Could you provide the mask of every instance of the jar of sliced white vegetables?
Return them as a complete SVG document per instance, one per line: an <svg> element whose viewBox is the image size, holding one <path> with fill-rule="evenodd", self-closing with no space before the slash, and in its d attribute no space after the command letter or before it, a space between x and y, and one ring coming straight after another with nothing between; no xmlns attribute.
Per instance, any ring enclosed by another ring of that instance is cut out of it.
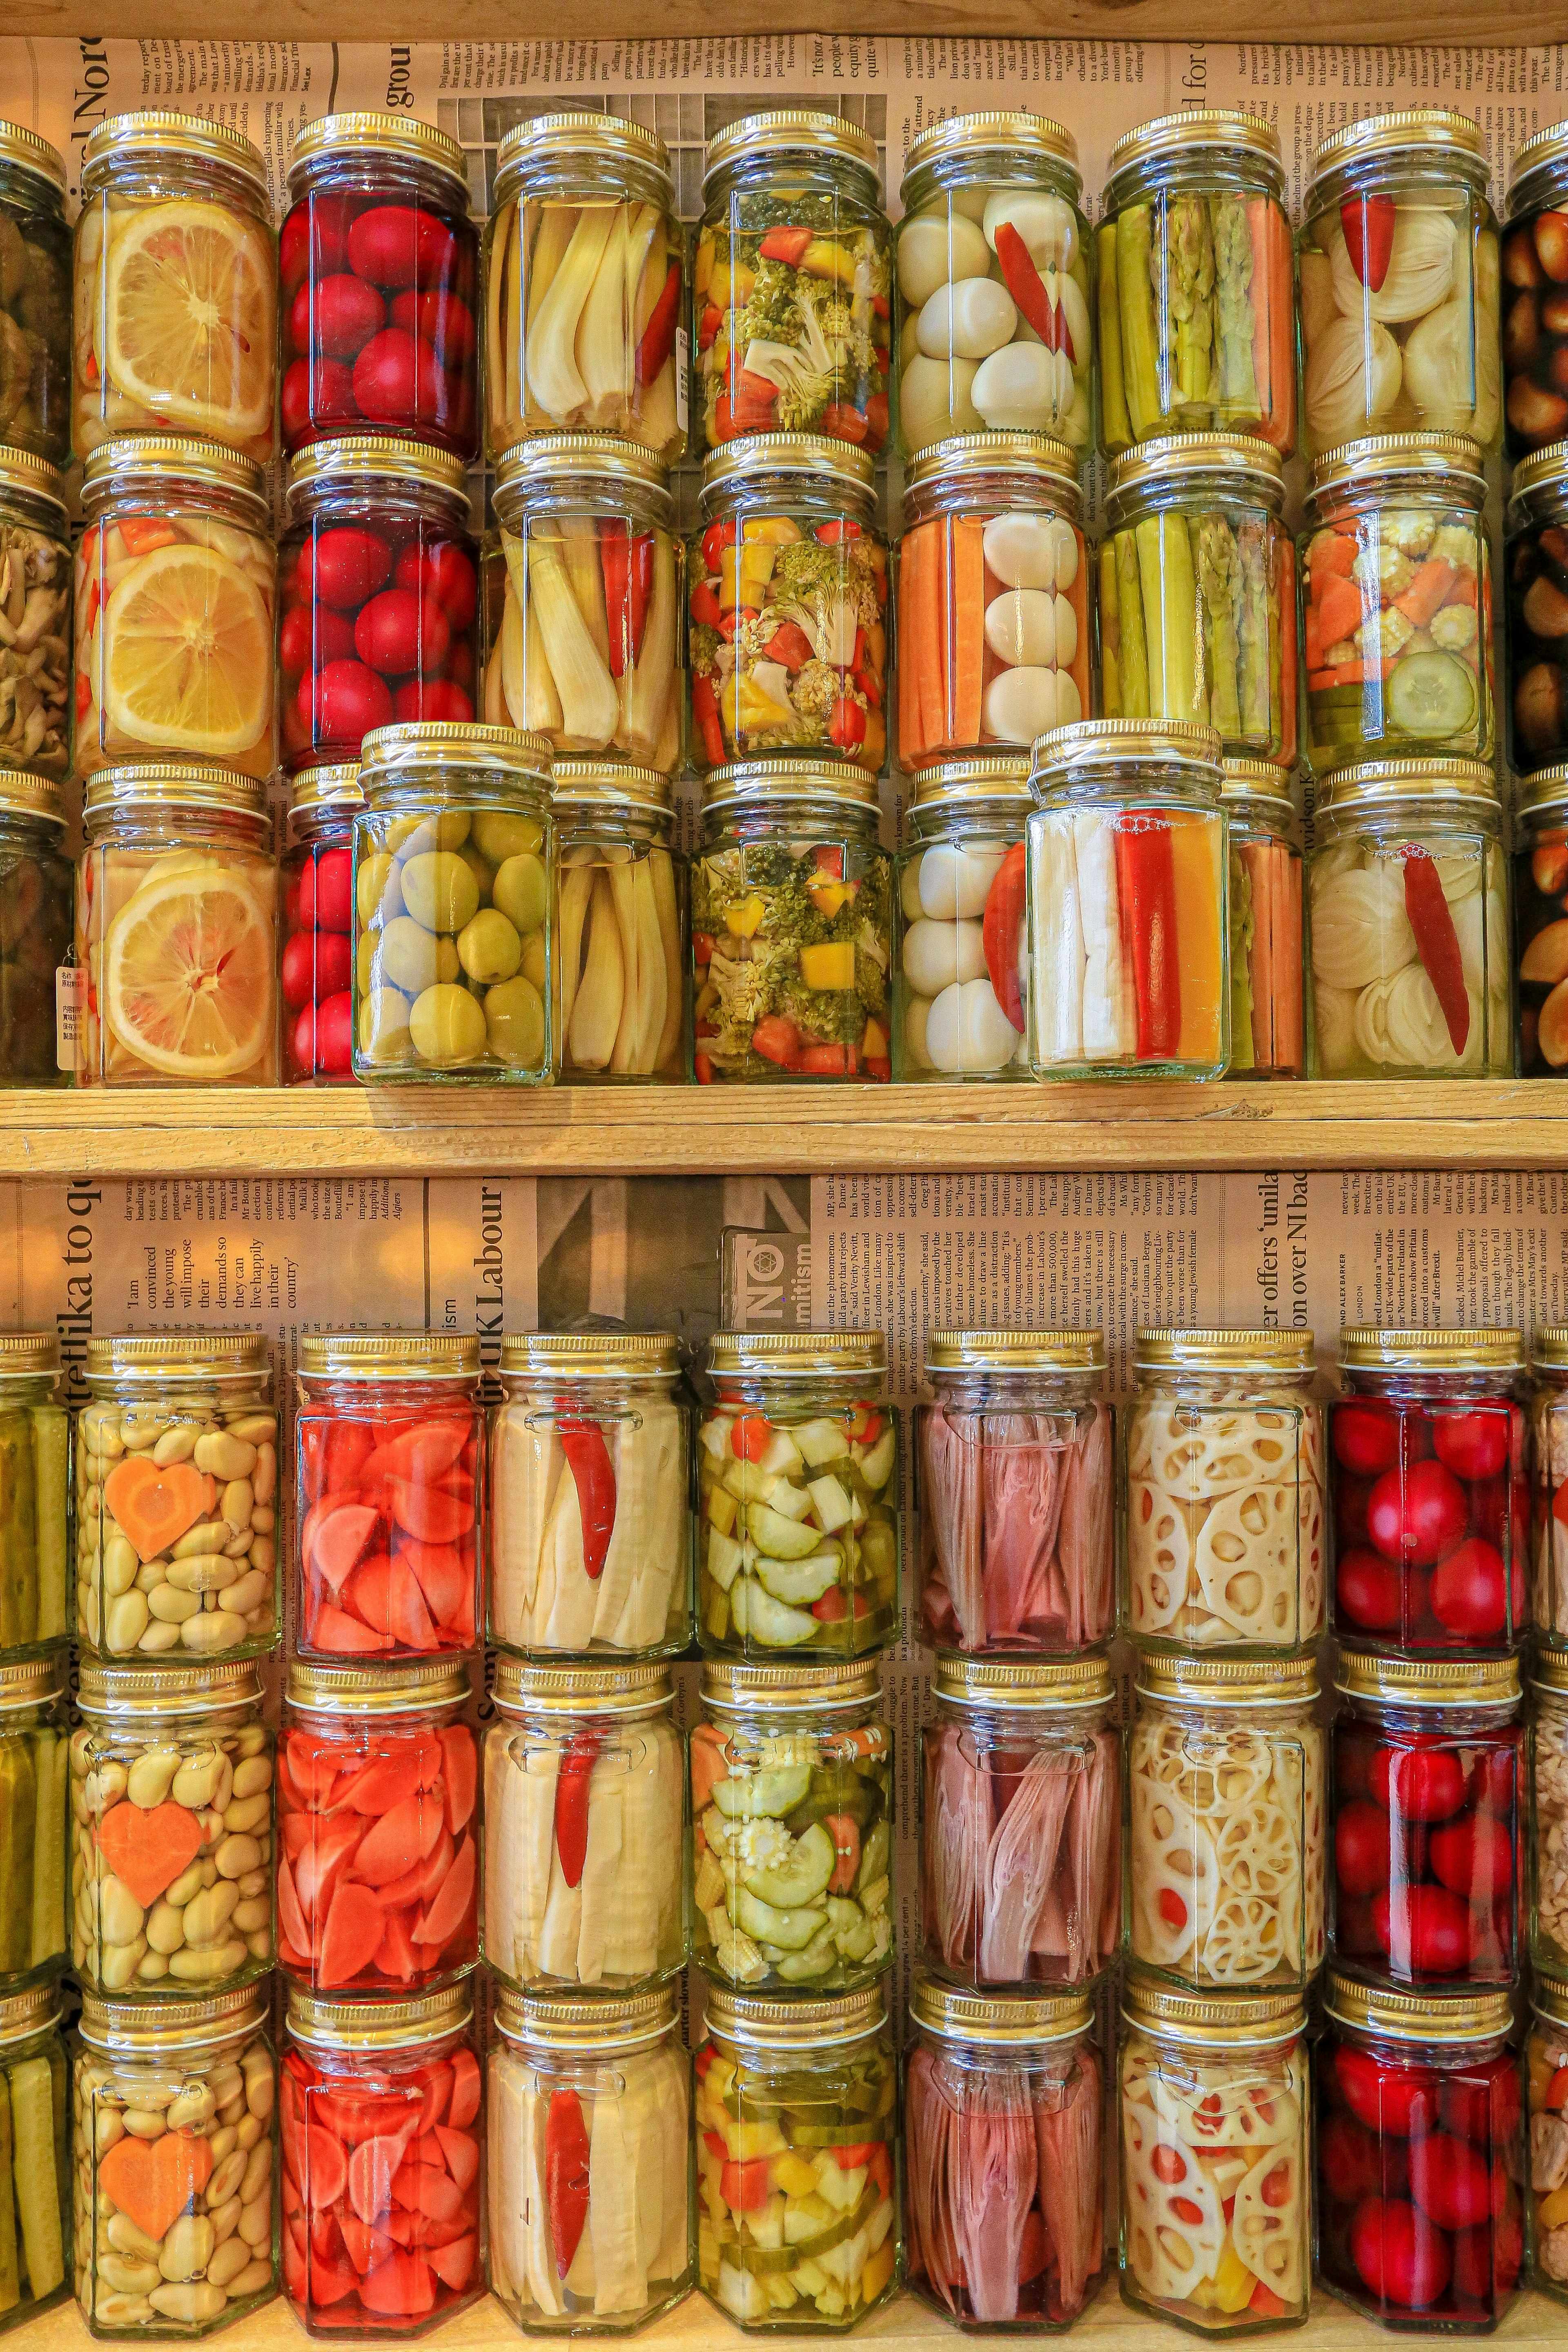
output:
<svg viewBox="0 0 1568 2352"><path fill-rule="evenodd" d="M916 778L906 845L898 860L900 919L900 963L895 977L895 1039L901 1078L1026 1078L1027 959L1024 830L1030 804L1026 755L992 752L947 761Z"/></svg>
<svg viewBox="0 0 1568 2352"><path fill-rule="evenodd" d="M552 775L558 842L557 939L561 977L562 1074L573 1084L606 1080L679 1083L689 1077L686 1011L689 971L686 952L689 866L675 846L676 823L670 781L655 769L608 760L557 759Z"/></svg>

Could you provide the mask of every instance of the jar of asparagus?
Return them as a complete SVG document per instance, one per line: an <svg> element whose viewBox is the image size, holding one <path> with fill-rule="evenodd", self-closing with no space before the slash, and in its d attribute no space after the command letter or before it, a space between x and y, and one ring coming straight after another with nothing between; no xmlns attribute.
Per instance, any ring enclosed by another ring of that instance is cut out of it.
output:
<svg viewBox="0 0 1568 2352"><path fill-rule="evenodd" d="M68 1913L65 1885L68 1756L67 1664L63 1650L52 1655L0 1662L0 1995L18 1990L44 1975L54 1976L66 1965ZM4 2168L0 2166L0 2215L5 2208ZM0 2267L5 2260L4 2221L0 2218Z"/></svg>
<svg viewBox="0 0 1568 2352"><path fill-rule="evenodd" d="M1221 797L1229 821L1229 951L1232 1049L1228 1076L1256 1077L1300 1076L1305 1064L1303 919L1303 867L1300 820L1288 779L1277 766L1260 760L1226 759Z"/></svg>
<svg viewBox="0 0 1568 2352"><path fill-rule="evenodd" d="M899 858L900 961L895 978L895 1038L901 1078L1026 1078L1027 975L1025 825L1030 803L1027 756L1020 753L983 753L942 762L917 776L907 819L908 841Z"/></svg>
<svg viewBox="0 0 1568 2352"><path fill-rule="evenodd" d="M54 1333L0 1333L0 1537L5 1566L0 1580L0 1657L25 1656L65 1642L69 1636L67 1513L70 1465L68 1412L56 1400L59 1361L58 1339Z"/></svg>
<svg viewBox="0 0 1568 2352"><path fill-rule="evenodd" d="M552 764L552 794L558 842L557 938L561 976L562 1076L574 1085L600 1080L679 1083L688 1079L688 866L675 848L676 822L670 782L657 770L613 761L562 758Z"/></svg>

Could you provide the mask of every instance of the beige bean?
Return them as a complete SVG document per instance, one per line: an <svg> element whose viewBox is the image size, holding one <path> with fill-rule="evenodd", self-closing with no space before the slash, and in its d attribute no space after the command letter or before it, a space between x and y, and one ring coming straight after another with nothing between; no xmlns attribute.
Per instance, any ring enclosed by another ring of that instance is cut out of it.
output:
<svg viewBox="0 0 1568 2352"><path fill-rule="evenodd" d="M181 1760L178 1748L168 1746L147 1749L130 1767L127 1781L127 1795L132 1803L144 1810L152 1810L167 1799Z"/></svg>
<svg viewBox="0 0 1568 2352"><path fill-rule="evenodd" d="M269 1964L275 1957L270 1927L251 1932L246 1937L247 1948L253 1958Z"/></svg>
<svg viewBox="0 0 1568 2352"><path fill-rule="evenodd" d="M241 2210L241 2201L237 2194L232 2194L220 2205L214 2207L209 2205L209 2218L213 2224L216 2240L220 2245L234 2235L237 2230Z"/></svg>
<svg viewBox="0 0 1568 2352"><path fill-rule="evenodd" d="M270 1788L273 1778L272 1759L268 1755L246 1756L236 1767L234 1774L234 1796L237 1799L250 1798Z"/></svg>
<svg viewBox="0 0 1568 2352"><path fill-rule="evenodd" d="M269 2139L262 2138L251 2150L239 2191L243 2203L247 2205L255 2200L269 2179L271 2167L271 2147Z"/></svg>
<svg viewBox="0 0 1568 2352"><path fill-rule="evenodd" d="M204 2273L216 2244L211 2222L205 2214L191 2213L179 2216L167 2231L157 2263L163 2278L171 2282L196 2278Z"/></svg>
<svg viewBox="0 0 1568 2352"><path fill-rule="evenodd" d="M94 2117L93 2143L96 2153L101 2157L125 2136L121 2115L112 2107L99 2105Z"/></svg>
<svg viewBox="0 0 1568 2352"><path fill-rule="evenodd" d="M147 1598L152 1617L165 1624L177 1627L199 1613L202 1604L200 1595L194 1591L182 1591L163 1581Z"/></svg>
<svg viewBox="0 0 1568 2352"><path fill-rule="evenodd" d="M246 1572L239 1561L229 1559L223 1551L205 1551L184 1558L177 1558L169 1564L166 1581L175 1590L198 1595L228 1588L239 1581Z"/></svg>
<svg viewBox="0 0 1568 2352"><path fill-rule="evenodd" d="M208 2183L206 2200L209 2213L213 2213L237 2194L245 2174L247 2159L247 2152L237 2147L227 2157L216 2165Z"/></svg>
<svg viewBox="0 0 1568 2352"><path fill-rule="evenodd" d="M253 1568L270 1575L276 1564L276 1544L270 1534L258 1533L253 1536L249 1550L250 1560Z"/></svg>
<svg viewBox="0 0 1568 2352"><path fill-rule="evenodd" d="M234 1972L244 1965L248 1951L245 1941L236 1939L195 1949L188 1948L170 1957L170 1974L183 1982L213 1982Z"/></svg>
<svg viewBox="0 0 1568 2352"><path fill-rule="evenodd" d="M107 1647L111 1654L121 1655L134 1650L150 1620L146 1595L133 1588L110 1603L104 1619L104 1633Z"/></svg>
<svg viewBox="0 0 1568 2352"><path fill-rule="evenodd" d="M139 1641L137 1647L139 1654L155 1654L171 1651L179 1645L180 1631L178 1624L155 1621L150 1623Z"/></svg>
<svg viewBox="0 0 1568 2352"><path fill-rule="evenodd" d="M217 2245L205 2264L206 2273L209 2283L226 2289L253 2259L248 2243L237 2237L231 2237L227 2242Z"/></svg>
<svg viewBox="0 0 1568 2352"><path fill-rule="evenodd" d="M230 1480L224 1488L220 1503L221 1515L225 1522L237 1533L249 1528L255 1503L253 1486L248 1476Z"/></svg>
<svg viewBox="0 0 1568 2352"><path fill-rule="evenodd" d="M128 2107L124 2110L123 2120L126 2131L132 2137L149 2141L163 2137L167 2127L164 2113L149 2103L146 2106Z"/></svg>
<svg viewBox="0 0 1568 2352"><path fill-rule="evenodd" d="M247 1937L268 1927L270 1918L269 1906L265 1896L258 1895L237 1902L233 1916L233 1925L236 1932ZM237 1881L235 1887L237 1894Z"/></svg>
<svg viewBox="0 0 1568 2352"><path fill-rule="evenodd" d="M136 1980L143 1983L159 1981L168 1975L169 1965L167 1957L159 1951L149 1949L137 1965Z"/></svg>
<svg viewBox="0 0 1568 2352"><path fill-rule="evenodd" d="M277 1452L272 1443L264 1443L259 1446L252 1481L256 1504L264 1507L273 1505L277 1488Z"/></svg>
<svg viewBox="0 0 1568 2352"><path fill-rule="evenodd" d="M116 1534L105 1547L102 1570L104 1590L111 1598L120 1596L136 1581L140 1564L134 1548L125 1537Z"/></svg>
<svg viewBox="0 0 1568 2352"><path fill-rule="evenodd" d="M235 1419L228 1426L228 1433L232 1437L258 1448L262 1444L275 1444L278 1422L275 1412L259 1411Z"/></svg>
<svg viewBox="0 0 1568 2352"><path fill-rule="evenodd" d="M231 1833L252 1833L261 1829L270 1820L271 1801L269 1791L252 1797L232 1801L224 1811L224 1821L226 1831Z"/></svg>
<svg viewBox="0 0 1568 2352"><path fill-rule="evenodd" d="M224 1608L245 1617L268 1599L271 1590L271 1575L253 1568L224 1591Z"/></svg>
<svg viewBox="0 0 1568 2352"><path fill-rule="evenodd" d="M225 1482L248 1478L258 1461L257 1446L226 1431L207 1431L197 1439L194 1450L195 1467Z"/></svg>
<svg viewBox="0 0 1568 2352"><path fill-rule="evenodd" d="M121 2329L147 2325L155 2315L151 2303L144 2294L121 2293L99 2294L94 2296L91 2307L92 2315L100 2324ZM85 2300L82 2289L79 2287L78 2300Z"/></svg>
<svg viewBox="0 0 1568 2352"><path fill-rule="evenodd" d="M225 1835L213 1856L220 1877L234 1880L257 1869L261 1860L261 1849L256 1838L249 1834Z"/></svg>
<svg viewBox="0 0 1568 2352"><path fill-rule="evenodd" d="M238 2235L254 2248L269 2244L271 2231L271 2197L269 2189L243 2203L238 2227Z"/></svg>
<svg viewBox="0 0 1568 2352"><path fill-rule="evenodd" d="M259 2117L247 2111L241 2117L237 2125L234 2127L237 2144L247 2151L254 2147L265 2130L265 2126Z"/></svg>
<svg viewBox="0 0 1568 2352"><path fill-rule="evenodd" d="M89 1810L100 1815L126 1795L128 1784L127 1768L118 1760L110 1759L100 1764L94 1772L89 1775L86 1784L86 1792Z"/></svg>
<svg viewBox="0 0 1568 2352"><path fill-rule="evenodd" d="M134 1588L148 1595L166 1580L166 1571L170 1563L161 1556L139 1566L133 1580Z"/></svg>
<svg viewBox="0 0 1568 2352"><path fill-rule="evenodd" d="M203 2084L181 2093L171 2103L165 2113L170 2130L191 2128L206 2124L216 2115L216 2104L209 2085Z"/></svg>
<svg viewBox="0 0 1568 2352"><path fill-rule="evenodd" d="M237 1759L249 1759L268 1750L270 1735L262 1722L248 1722L242 1725L233 1738L232 1749Z"/></svg>
<svg viewBox="0 0 1568 2352"><path fill-rule="evenodd" d="M244 2079L239 2064L235 2061L226 2061L221 2066L214 2069L207 2077L221 2108L230 2103L236 2096L243 2092Z"/></svg>
<svg viewBox="0 0 1568 2352"><path fill-rule="evenodd" d="M205 1519L189 1528L176 1539L172 1549L172 1558L176 1560L220 1549L222 1542L226 1539L226 1533L221 1527Z"/></svg>
<svg viewBox="0 0 1568 2352"><path fill-rule="evenodd" d="M142 1909L123 1882L112 1874L101 1883L99 1893L99 1926L103 1941L112 1946L129 1946L142 1934L144 1917Z"/></svg>
<svg viewBox="0 0 1568 2352"><path fill-rule="evenodd" d="M271 2291L273 2284L273 2273L268 2250L263 2250L232 2283L229 2290L232 2299L237 2301L256 2294Z"/></svg>
<svg viewBox="0 0 1568 2352"><path fill-rule="evenodd" d="M273 2067L266 2053L258 2048L247 2051L241 2062L247 2102L250 2116L265 2122L270 2117L274 2107L276 2086Z"/></svg>
<svg viewBox="0 0 1568 2352"><path fill-rule="evenodd" d="M89 1482L83 1488L78 1505L79 1518L91 1521L101 1517L102 1504L101 1487L95 1482Z"/></svg>
<svg viewBox="0 0 1568 2352"><path fill-rule="evenodd" d="M162 2316L188 2324L216 2319L226 2307L228 2298L224 2288L204 2280L199 2282L163 2284L153 2289L149 2298L155 2311Z"/></svg>
<svg viewBox="0 0 1568 2352"><path fill-rule="evenodd" d="M105 1990L111 1992L121 1990L130 1983L147 1948L144 1937L139 1934L130 1945L110 1947L103 1949L97 1973Z"/></svg>
<svg viewBox="0 0 1568 2352"><path fill-rule="evenodd" d="M184 1939L188 1945L204 1946L211 1944L222 1936L240 1900L237 1890L232 1885L220 1882L209 1890L205 1890L192 1900L184 1915Z"/></svg>
<svg viewBox="0 0 1568 2352"><path fill-rule="evenodd" d="M219 2107L219 2119L226 2126L235 2129L237 2145L239 2126L245 2120L246 2110L243 2089Z"/></svg>
<svg viewBox="0 0 1568 2352"><path fill-rule="evenodd" d="M236 1646L245 1639L248 1629L243 1617L226 1610L193 1618L181 1629L184 1646L203 1654Z"/></svg>
<svg viewBox="0 0 1568 2352"><path fill-rule="evenodd" d="M128 2257L156 2263L161 2251L160 2242L148 2236L125 2213L116 2212L106 2225L109 2249Z"/></svg>
<svg viewBox="0 0 1568 2352"><path fill-rule="evenodd" d="M199 1871L202 1887L210 1887L216 1883L217 1874L216 1865L210 1854L203 1854L195 1866ZM210 1837L221 1833L221 1822L215 1824L203 1821L204 1835Z"/></svg>
<svg viewBox="0 0 1568 2352"><path fill-rule="evenodd" d="M195 1424L186 1423L165 1430L157 1441L153 1450L153 1462L160 1467L188 1461L195 1452L200 1432Z"/></svg>
<svg viewBox="0 0 1568 2352"><path fill-rule="evenodd" d="M226 1751L222 1756L217 1783L211 1800L211 1809L221 1816L226 1812L232 1800L234 1769L232 1759Z"/></svg>
<svg viewBox="0 0 1568 2352"><path fill-rule="evenodd" d="M224 2126L210 2135L208 2140L215 2168L223 2161L238 2143L237 2129L231 2126Z"/></svg>
<svg viewBox="0 0 1568 2352"><path fill-rule="evenodd" d="M258 1504L253 1511L251 1524L254 1533L269 1537L274 1534L276 1527L276 1514L272 1506Z"/></svg>
<svg viewBox="0 0 1568 2352"><path fill-rule="evenodd" d="M223 1548L229 1558L243 1559L247 1556L256 1539L248 1525L233 1532ZM226 1526L226 1522L220 1522L220 1526Z"/></svg>
<svg viewBox="0 0 1568 2352"><path fill-rule="evenodd" d="M219 1751L211 1748L189 1756L175 1776L171 1791L174 1802L192 1810L198 1810L210 1804L218 1781L222 1760Z"/></svg>
<svg viewBox="0 0 1568 2352"><path fill-rule="evenodd" d="M79 1587L79 1632L94 1648L98 1646L100 1635L100 1614L99 1594L95 1584L89 1580Z"/></svg>
<svg viewBox="0 0 1568 2352"><path fill-rule="evenodd" d="M111 2252L99 2257L99 2274L113 2288L125 2293L146 2293L159 2284L160 2273L156 2263Z"/></svg>
<svg viewBox="0 0 1568 2352"><path fill-rule="evenodd" d="M202 1861L198 1859L191 1864L180 1876L166 1891L163 1900L182 1910L207 1882L203 1875Z"/></svg>
<svg viewBox="0 0 1568 2352"><path fill-rule="evenodd" d="M130 1415L122 1417L121 1431L123 1445L132 1452L142 1452L153 1447L162 1433L163 1425L155 1421L142 1423Z"/></svg>

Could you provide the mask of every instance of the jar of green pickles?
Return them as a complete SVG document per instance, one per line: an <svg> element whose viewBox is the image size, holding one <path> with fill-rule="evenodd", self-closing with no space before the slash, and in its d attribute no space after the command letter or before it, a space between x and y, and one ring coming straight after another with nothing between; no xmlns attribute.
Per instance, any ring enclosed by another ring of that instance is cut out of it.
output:
<svg viewBox="0 0 1568 2352"><path fill-rule="evenodd" d="M847 2329L897 2289L902 2270L899 2223L896 2063L881 1990L875 1988L826 2000L711 1989L706 2000L706 2039L695 2060L700 2284L704 2293L743 2328L794 2333Z"/></svg>
<svg viewBox="0 0 1568 2352"><path fill-rule="evenodd" d="M53 1333L0 1333L0 1538L5 1570L0 1577L0 1657L26 1655L68 1639L67 1511L70 1458L67 1410L56 1402L59 1360L58 1340Z"/></svg>
<svg viewBox="0 0 1568 2352"><path fill-rule="evenodd" d="M1227 1076L1262 1078L1302 1076L1305 1059L1303 925L1303 867L1300 821L1287 776L1275 764L1260 760L1226 758L1220 797L1228 819L1231 1058Z"/></svg>
<svg viewBox="0 0 1568 2352"><path fill-rule="evenodd" d="M1025 829L1030 801L1026 754L982 753L927 769L915 779L905 846L899 856L900 962L895 982L895 1036L901 1078L1026 1078L1027 977Z"/></svg>
<svg viewBox="0 0 1568 2352"><path fill-rule="evenodd" d="M58 2030L61 2013L59 1989L53 1981L0 1995L0 2334L25 2324L64 2297L67 2291L65 2256L70 2214L66 2049Z"/></svg>
<svg viewBox="0 0 1568 2352"><path fill-rule="evenodd" d="M0 441L63 466L70 450L71 238L65 214L66 167L59 152L36 132L16 122L0 122Z"/></svg>
<svg viewBox="0 0 1568 2352"><path fill-rule="evenodd" d="M558 845L556 936L560 974L559 1027L562 1076L575 1085L598 1080L682 1083L688 1078L688 866L675 847L676 823L671 783L658 770L608 760L557 759L552 767L552 795Z"/></svg>
<svg viewBox="0 0 1568 2352"><path fill-rule="evenodd" d="M364 805L354 816L355 992L354 1073L376 1080L500 1080L522 1084L550 1083L556 1065L550 970L555 853L549 794L552 751L546 740L501 726L425 722L376 730L361 747ZM373 942L362 978L360 948L368 934Z"/></svg>
<svg viewBox="0 0 1568 2352"><path fill-rule="evenodd" d="M67 1913L65 1889L67 1757L66 1660L62 1651L52 1656L0 1663L0 1990L12 1990L64 1967L67 1958Z"/></svg>

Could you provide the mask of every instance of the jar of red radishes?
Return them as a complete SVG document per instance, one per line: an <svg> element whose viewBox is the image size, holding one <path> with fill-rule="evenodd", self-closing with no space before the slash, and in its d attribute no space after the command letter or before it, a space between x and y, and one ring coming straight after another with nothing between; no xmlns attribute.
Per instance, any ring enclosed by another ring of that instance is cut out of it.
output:
<svg viewBox="0 0 1568 2352"><path fill-rule="evenodd" d="M1387 2327L1438 2333L1487 2332L1506 2314L1519 2280L1524 2248L1521 2188L1525 2171L1521 2063L1509 2045L1512 2009L1507 1993L1401 1992L1363 1984L1335 1971L1326 1979L1324 2035L1317 2061L1318 2266L1321 2281L1352 2306Z"/></svg>
<svg viewBox="0 0 1568 2352"><path fill-rule="evenodd" d="M1330 1407L1336 1629L1342 1639L1412 1653L1504 1652L1519 1645L1530 1623L1527 1564L1530 1514L1525 1410L1521 1399L1525 1354L1520 1332L1506 1329L1398 1330L1348 1328L1341 1332L1340 1360L1346 1392Z"/></svg>
<svg viewBox="0 0 1568 2352"><path fill-rule="evenodd" d="M1335 1685L1346 1702L1333 1727L1333 1953L1339 1966L1407 1987L1516 1983L1524 1945L1522 1853L1527 1789L1519 1665L1516 1660L1405 1660L1341 1649Z"/></svg>
<svg viewBox="0 0 1568 2352"><path fill-rule="evenodd" d="M308 768L294 779L289 823L289 846L280 863L284 913L280 958L285 1078L289 1083L333 1082L353 1078L353 813L363 802L357 761ZM366 936L366 961L374 942Z"/></svg>

